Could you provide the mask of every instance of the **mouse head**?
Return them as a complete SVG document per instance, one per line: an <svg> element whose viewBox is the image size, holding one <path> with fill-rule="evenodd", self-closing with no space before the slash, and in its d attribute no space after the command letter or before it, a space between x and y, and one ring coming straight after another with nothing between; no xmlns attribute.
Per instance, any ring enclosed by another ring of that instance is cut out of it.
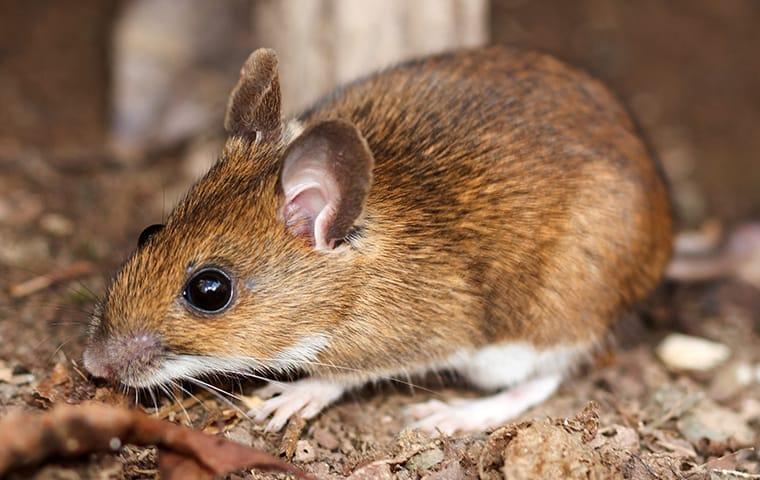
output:
<svg viewBox="0 0 760 480"><path fill-rule="evenodd" d="M142 233L139 247L116 275L93 322L83 364L92 374L134 386L148 386L206 373L238 373L252 369L284 370L301 367L328 345L331 326L345 318L358 280L357 230L364 218L364 207L371 183L373 159L366 142L354 125L336 118L313 123L293 139L283 134L276 56L271 50L257 50L245 61L239 82L231 94L224 125L230 136L219 161L189 192L163 225L151 226Z"/></svg>

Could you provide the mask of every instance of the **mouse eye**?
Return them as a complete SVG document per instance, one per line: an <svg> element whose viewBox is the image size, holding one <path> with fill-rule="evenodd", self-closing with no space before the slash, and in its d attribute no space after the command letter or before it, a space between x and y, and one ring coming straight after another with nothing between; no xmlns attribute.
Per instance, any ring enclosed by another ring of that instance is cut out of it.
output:
<svg viewBox="0 0 760 480"><path fill-rule="evenodd" d="M189 305L193 308L203 313L218 313L227 308L231 302L233 291L232 282L229 276L224 272L216 268L204 268L193 275L188 281L183 292L183 296Z"/></svg>
<svg viewBox="0 0 760 480"><path fill-rule="evenodd" d="M138 240L138 248L143 247L150 238L164 228L164 224L154 224L145 228L141 233Z"/></svg>

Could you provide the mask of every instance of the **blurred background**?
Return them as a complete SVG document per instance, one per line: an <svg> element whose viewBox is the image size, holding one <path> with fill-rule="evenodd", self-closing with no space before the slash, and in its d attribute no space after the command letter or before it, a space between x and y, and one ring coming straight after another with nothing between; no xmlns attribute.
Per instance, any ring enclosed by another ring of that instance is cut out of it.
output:
<svg viewBox="0 0 760 480"><path fill-rule="evenodd" d="M128 255L144 225L158 223L189 185L213 162L223 143L222 118L227 96L249 51L262 46L275 48L280 55L284 110L291 115L339 83L405 58L456 47L504 43L546 50L593 73L612 87L632 110L669 175L681 227L719 229L760 217L760 4L754 0L679 0L675 1L541 0L182 0L57 0L28 2L0 0L0 275L16 311L33 323L54 315L21 300L40 287L23 284L30 277L52 271L54 283L59 277L88 275L89 289L100 292L106 275ZM0 325L0 339L34 334ZM68 301L88 304L88 293L77 290ZM0 341L0 355L11 346Z"/></svg>
<svg viewBox="0 0 760 480"><path fill-rule="evenodd" d="M454 47L507 42L548 51L592 72L614 88L635 113L672 179L683 223L693 225L711 216L733 221L760 214L760 36L760 3L753 0L610 1L434 0L368 0L228 0L221 2L202 0L140 0L126 1L74 0L26 2L4 0L0 9L0 152L4 165L20 152L32 150L49 158L48 163L75 167L101 156L118 158L119 164L135 166L162 152L219 134L223 107L242 60L257 46L272 46L281 54L285 110L293 114L337 84L404 58Z"/></svg>

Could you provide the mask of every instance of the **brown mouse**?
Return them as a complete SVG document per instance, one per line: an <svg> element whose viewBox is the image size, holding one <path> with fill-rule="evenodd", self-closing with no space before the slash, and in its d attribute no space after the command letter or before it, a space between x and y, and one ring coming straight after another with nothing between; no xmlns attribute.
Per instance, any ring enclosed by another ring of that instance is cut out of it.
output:
<svg viewBox="0 0 760 480"><path fill-rule="evenodd" d="M404 63L341 87L292 120L282 121L276 55L270 50L256 50L247 61L229 103L225 126L230 136L218 162L187 194L161 227L145 231L140 246L117 274L93 323L84 362L90 373L134 387L149 387L215 373L265 376L301 371L307 377L290 383L271 383L257 418L271 417L269 428L278 429L295 413L311 418L350 389L376 380L443 369L453 370L487 394L480 398L445 403L433 401L410 408L419 428L448 432L486 428L504 422L553 394L567 372L605 340L610 326L658 284L671 252L671 213L664 179L624 109L601 83L545 54L503 47L490 47L437 55Z"/></svg>

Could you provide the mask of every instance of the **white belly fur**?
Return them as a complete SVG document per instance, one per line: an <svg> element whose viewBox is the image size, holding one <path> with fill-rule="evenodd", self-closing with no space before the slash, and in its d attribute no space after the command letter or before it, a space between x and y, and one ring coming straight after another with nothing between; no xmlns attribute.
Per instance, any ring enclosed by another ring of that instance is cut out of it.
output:
<svg viewBox="0 0 760 480"><path fill-rule="evenodd" d="M461 351L451 356L448 362L451 368L462 375L475 386L485 390L494 390L512 386L535 376L550 374L559 374L563 376L583 358L588 355L590 349L588 345L567 345L555 346L544 349L538 349L527 342L511 342L502 344L487 346L477 350Z"/></svg>

